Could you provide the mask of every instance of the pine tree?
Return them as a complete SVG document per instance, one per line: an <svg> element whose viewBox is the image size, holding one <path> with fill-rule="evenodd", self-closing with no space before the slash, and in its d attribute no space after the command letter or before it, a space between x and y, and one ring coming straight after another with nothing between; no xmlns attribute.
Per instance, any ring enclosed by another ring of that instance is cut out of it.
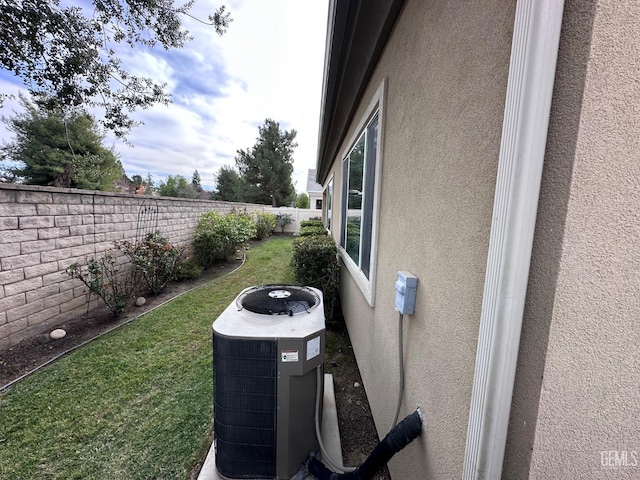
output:
<svg viewBox="0 0 640 480"><path fill-rule="evenodd" d="M5 120L10 131L15 134L15 139L1 148L2 160L7 160L17 166L10 167L6 170L26 184L98 190L112 190L115 184L124 174L121 163L113 151L104 147L102 143L104 138L98 131L94 118L81 109L76 109L69 115L65 115L61 110L48 111L29 102L26 97L21 96L21 103L25 111Z"/></svg>
<svg viewBox="0 0 640 480"><path fill-rule="evenodd" d="M259 128L259 136L254 147L246 151L242 150L237 150L236 163L241 176L248 187L247 200L255 203L270 204L275 207L291 204L295 199L295 190L291 177L293 170L293 150L298 144L294 142L297 132L293 130L281 132L279 123L271 119L266 119L264 125Z"/></svg>
<svg viewBox="0 0 640 480"><path fill-rule="evenodd" d="M222 166L216 176L216 191L213 198L220 200L234 202L243 202L247 201L246 194L246 186L243 180L235 169L230 166Z"/></svg>
<svg viewBox="0 0 640 480"><path fill-rule="evenodd" d="M197 169L196 169L193 174L192 179L192 186L194 189L198 194L203 192L203 189L201 185L201 178L199 173Z"/></svg>

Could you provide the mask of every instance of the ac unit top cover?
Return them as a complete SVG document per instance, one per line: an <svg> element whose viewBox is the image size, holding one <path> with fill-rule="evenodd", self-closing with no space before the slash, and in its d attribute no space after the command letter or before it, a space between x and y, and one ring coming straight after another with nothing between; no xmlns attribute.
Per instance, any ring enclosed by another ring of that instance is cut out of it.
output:
<svg viewBox="0 0 640 480"><path fill-rule="evenodd" d="M222 313L213 324L213 330L218 334L231 337L258 338L304 338L325 328L324 310L321 291L312 287L302 287L287 285L262 285L248 288L242 291L235 300Z"/></svg>

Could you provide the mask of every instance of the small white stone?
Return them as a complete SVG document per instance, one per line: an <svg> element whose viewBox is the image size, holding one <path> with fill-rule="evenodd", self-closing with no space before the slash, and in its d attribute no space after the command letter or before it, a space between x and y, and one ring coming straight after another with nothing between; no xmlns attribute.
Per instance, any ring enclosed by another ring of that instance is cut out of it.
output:
<svg viewBox="0 0 640 480"><path fill-rule="evenodd" d="M355 386L356 388L360 387L360 383L359 382L355 382L354 384L354 388Z"/></svg>
<svg viewBox="0 0 640 480"><path fill-rule="evenodd" d="M52 340L57 340L62 338L66 336L66 331L62 329L54 329L49 335Z"/></svg>
<svg viewBox="0 0 640 480"><path fill-rule="evenodd" d="M145 298L141 296L136 299L136 306L142 306L146 303L146 299Z"/></svg>

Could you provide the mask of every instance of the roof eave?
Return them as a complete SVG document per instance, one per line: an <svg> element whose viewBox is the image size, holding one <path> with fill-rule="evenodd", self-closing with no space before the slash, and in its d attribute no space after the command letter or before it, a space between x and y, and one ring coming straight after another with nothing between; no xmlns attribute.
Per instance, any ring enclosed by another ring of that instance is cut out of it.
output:
<svg viewBox="0 0 640 480"><path fill-rule="evenodd" d="M330 0L329 11L319 134L317 166L317 181L322 184L325 182L334 159L343 140L364 90L371 76L402 7L405 0Z"/></svg>

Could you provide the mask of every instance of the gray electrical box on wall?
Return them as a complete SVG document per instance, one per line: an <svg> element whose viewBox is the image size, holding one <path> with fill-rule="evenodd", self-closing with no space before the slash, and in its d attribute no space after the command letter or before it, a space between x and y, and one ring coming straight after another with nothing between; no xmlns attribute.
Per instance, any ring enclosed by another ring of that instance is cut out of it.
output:
<svg viewBox="0 0 640 480"><path fill-rule="evenodd" d="M414 312L418 278L414 275L405 271L399 271L396 283L395 284L396 294L395 303L395 307L402 315L412 315Z"/></svg>

